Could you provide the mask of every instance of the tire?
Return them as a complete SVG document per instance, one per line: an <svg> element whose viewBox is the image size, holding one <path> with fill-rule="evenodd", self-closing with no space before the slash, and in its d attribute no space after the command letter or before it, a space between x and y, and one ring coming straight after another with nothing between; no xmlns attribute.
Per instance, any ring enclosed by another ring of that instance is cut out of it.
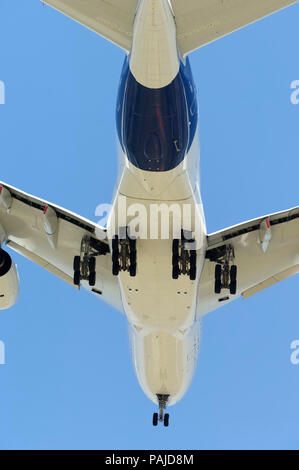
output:
<svg viewBox="0 0 299 470"><path fill-rule="evenodd" d="M80 271L76 271L75 270L73 279L74 285L79 286L80 284Z"/></svg>
<svg viewBox="0 0 299 470"><path fill-rule="evenodd" d="M115 238L112 239L112 260L113 264L114 264L118 263L119 255L119 246L118 237L116 234Z"/></svg>
<svg viewBox="0 0 299 470"><path fill-rule="evenodd" d="M112 273L114 276L118 276L119 272L119 263L120 262L116 261L114 263L113 261L112 268Z"/></svg>
<svg viewBox="0 0 299 470"><path fill-rule="evenodd" d="M215 281L218 280L218 281L221 280L222 272L222 266L219 264L218 263L215 267Z"/></svg>
<svg viewBox="0 0 299 470"><path fill-rule="evenodd" d="M73 270L76 271L80 271L80 267L81 261L80 256L76 256L74 257L73 266Z"/></svg>
<svg viewBox="0 0 299 470"><path fill-rule="evenodd" d="M195 250L191 250L190 253L190 267L192 268L196 268L197 255Z"/></svg>
<svg viewBox="0 0 299 470"><path fill-rule="evenodd" d="M175 254L173 254L172 257L172 266L175 267L173 266L178 266L179 262L179 256L178 256Z"/></svg>
<svg viewBox="0 0 299 470"><path fill-rule="evenodd" d="M169 426L169 415L167 412L164 416L164 426L167 427Z"/></svg>
<svg viewBox="0 0 299 470"><path fill-rule="evenodd" d="M191 267L190 270L189 277L191 281L195 281L196 279L196 267Z"/></svg>
<svg viewBox="0 0 299 470"><path fill-rule="evenodd" d="M96 282L96 272L94 271L92 271L89 276L89 286L93 286L91 287L95 286Z"/></svg>
<svg viewBox="0 0 299 470"><path fill-rule="evenodd" d="M157 426L158 424L158 413L154 413L153 416L153 426Z"/></svg>
<svg viewBox="0 0 299 470"><path fill-rule="evenodd" d="M119 257L119 253L114 251L112 253L112 262L114 263L118 263Z"/></svg>
<svg viewBox="0 0 299 470"><path fill-rule="evenodd" d="M174 267L173 265L172 272L172 278L176 280L178 279L180 273L179 268L176 264Z"/></svg>
<svg viewBox="0 0 299 470"><path fill-rule="evenodd" d="M136 264L137 255L136 250L134 250L134 249L130 251L130 264L133 265L131 264Z"/></svg>
<svg viewBox="0 0 299 470"><path fill-rule="evenodd" d="M174 239L172 245L172 252L173 256L177 257L178 259L179 255L179 241L181 240L177 239Z"/></svg>
<svg viewBox="0 0 299 470"><path fill-rule="evenodd" d="M215 281L215 289L214 287L215 294L220 294L221 292L222 287L221 282L221 280L217 279Z"/></svg>
<svg viewBox="0 0 299 470"><path fill-rule="evenodd" d="M136 272L137 268L136 262L131 264L130 263L130 267L129 269L130 275L131 277L135 277L136 276Z"/></svg>
<svg viewBox="0 0 299 470"><path fill-rule="evenodd" d="M119 251L118 242L118 236L116 235L112 240L112 252L117 252Z"/></svg>
<svg viewBox="0 0 299 470"><path fill-rule="evenodd" d="M133 251L137 252L136 251L136 238L129 238L129 243L131 253Z"/></svg>
<svg viewBox="0 0 299 470"><path fill-rule="evenodd" d="M96 259L95 257L91 257L89 260L89 267L90 273L93 273L95 271L96 263Z"/></svg>
<svg viewBox="0 0 299 470"><path fill-rule="evenodd" d="M237 290L237 284L236 280L232 281L231 280L230 287L230 293L231 295L235 295Z"/></svg>
<svg viewBox="0 0 299 470"><path fill-rule="evenodd" d="M237 279L237 267L236 265L232 265L230 271L230 278L231 282L236 281Z"/></svg>

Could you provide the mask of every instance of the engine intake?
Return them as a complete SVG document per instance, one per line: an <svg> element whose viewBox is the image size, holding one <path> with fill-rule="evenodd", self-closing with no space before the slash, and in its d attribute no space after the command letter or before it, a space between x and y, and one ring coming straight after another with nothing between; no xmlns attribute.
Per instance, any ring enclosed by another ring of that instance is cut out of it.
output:
<svg viewBox="0 0 299 470"><path fill-rule="evenodd" d="M19 291L19 279L16 266L13 261L9 254L0 248L0 310L8 309L15 304L18 297Z"/></svg>

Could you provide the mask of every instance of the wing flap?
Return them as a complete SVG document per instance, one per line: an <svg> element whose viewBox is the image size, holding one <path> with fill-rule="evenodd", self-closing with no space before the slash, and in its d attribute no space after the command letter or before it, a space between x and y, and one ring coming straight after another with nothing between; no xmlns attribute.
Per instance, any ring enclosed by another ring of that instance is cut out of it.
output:
<svg viewBox="0 0 299 470"><path fill-rule="evenodd" d="M276 213L249 221L212 234L207 237L208 245L204 267L199 284L198 295L198 314L203 315L216 309L242 296L245 299L298 273L299 269L299 207ZM237 295L231 295L229 289L223 287L220 294L215 294L214 288L215 284L215 264L221 263L220 256L229 247L233 249L234 258L230 262L237 266ZM262 238L264 224L266 220L271 235L265 248Z"/></svg>
<svg viewBox="0 0 299 470"><path fill-rule="evenodd" d="M77 285L76 287L73 282L73 277L69 276L62 271L39 256L31 252L25 248L8 239L7 246L16 252L38 265L55 275L75 288L79 289Z"/></svg>
<svg viewBox="0 0 299 470"><path fill-rule="evenodd" d="M242 293L243 300L244 299L246 299L260 292L265 289L274 285L294 275L299 273L299 266L298 264L281 272L269 278L247 290Z"/></svg>
<svg viewBox="0 0 299 470"><path fill-rule="evenodd" d="M90 221L56 205L35 197L6 184L0 182L0 240L13 250L75 287L73 283L73 259L81 253L82 240L89 239L96 258L96 283L93 289L86 280L81 281L81 285L88 290L101 296L102 299L120 311L123 311L121 297L117 278L112 275L112 263L105 229ZM56 232L49 237L45 226L44 211L48 205L57 216Z"/></svg>

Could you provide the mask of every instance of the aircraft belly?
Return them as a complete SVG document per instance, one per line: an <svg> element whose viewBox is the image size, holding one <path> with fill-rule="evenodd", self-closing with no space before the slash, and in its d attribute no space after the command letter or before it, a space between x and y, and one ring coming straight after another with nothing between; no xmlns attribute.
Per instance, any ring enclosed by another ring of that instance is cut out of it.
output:
<svg viewBox="0 0 299 470"><path fill-rule="evenodd" d="M188 183L188 173L183 173L186 188L189 185L189 198L178 200L156 200L146 199L146 191L142 194L143 198L133 198L130 194L130 185L125 184L128 175L125 171L120 187L128 189L125 195L117 192L108 224L108 233L110 238L119 233L121 228L128 227L131 235L136 236L137 268L136 276L131 276L128 270L120 271L118 276L123 306L130 323L142 328L153 329L159 328L171 332L189 329L195 321L198 280L202 270L205 253L205 223L201 203L198 204L194 194ZM191 280L188 273L180 275L178 279L172 279L172 250L173 238L181 238L181 229L187 230L196 241L197 256L196 267L197 276L195 280ZM171 189L168 185L167 195L171 194Z"/></svg>
<svg viewBox="0 0 299 470"><path fill-rule="evenodd" d="M142 328L159 328L172 332L190 327L194 321L196 305L196 301L197 285L196 281L190 281L189 276L182 276L177 280L172 280L172 240L138 240L138 272L136 277L130 277L129 272L121 272L119 276L119 280L125 312L129 320L132 324Z"/></svg>
<svg viewBox="0 0 299 470"><path fill-rule="evenodd" d="M131 347L135 371L140 385L144 392L153 402L157 402L157 394L169 395L169 405L173 405L179 401L185 393L192 379L197 361L197 355L199 347L199 325L197 322L194 327L189 332L184 335L177 335L158 330L147 333L139 331L134 327L130 326Z"/></svg>

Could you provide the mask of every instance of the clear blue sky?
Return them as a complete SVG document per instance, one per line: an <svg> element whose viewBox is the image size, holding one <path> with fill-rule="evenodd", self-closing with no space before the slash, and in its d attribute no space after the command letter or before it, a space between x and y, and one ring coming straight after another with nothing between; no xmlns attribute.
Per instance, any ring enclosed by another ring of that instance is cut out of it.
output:
<svg viewBox="0 0 299 470"><path fill-rule="evenodd" d="M21 289L19 301L11 310L0 312L0 339L6 344L6 365L0 365L0 449L7 449L240 449L298 449L299 393L299 367L290 363L290 343L299 338L298 275L246 301L240 300L204 318L199 363L192 386L182 401L171 409L171 424L169 429L151 427L153 405L143 394L133 374L125 317L84 291L79 292L21 257L14 255L20 271ZM6 83L6 104L0 107L0 136L1 180L74 211L93 220L96 206L111 200L117 168L114 115L117 90L124 52L36 0L31 2L0 0L0 79ZM298 42L299 38L299 4L193 53L191 60L200 100L202 192L209 232L258 216L299 205L299 107L290 103L290 83L299 78Z"/></svg>

